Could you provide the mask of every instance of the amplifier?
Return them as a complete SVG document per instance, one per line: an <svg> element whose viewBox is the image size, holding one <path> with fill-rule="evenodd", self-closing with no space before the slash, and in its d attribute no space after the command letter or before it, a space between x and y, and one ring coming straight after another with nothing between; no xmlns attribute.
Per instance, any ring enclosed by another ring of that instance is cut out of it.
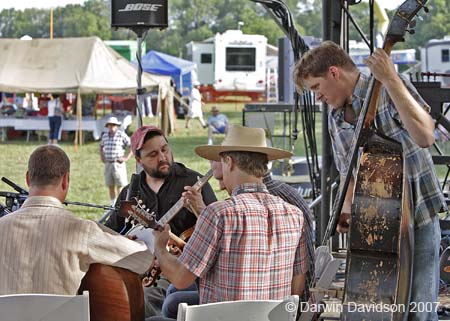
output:
<svg viewBox="0 0 450 321"><path fill-rule="evenodd" d="M122 28L133 28L137 27L142 28L164 28L168 27L168 0L112 0L111 3L111 27Z"/></svg>

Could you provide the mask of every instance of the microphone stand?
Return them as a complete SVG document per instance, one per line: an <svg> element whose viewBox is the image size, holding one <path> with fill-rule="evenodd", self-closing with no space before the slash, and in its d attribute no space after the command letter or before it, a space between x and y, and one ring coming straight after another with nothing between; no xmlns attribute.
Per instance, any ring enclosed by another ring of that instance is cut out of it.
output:
<svg viewBox="0 0 450 321"><path fill-rule="evenodd" d="M0 197L4 197L8 200L6 206L10 212L14 210L12 208L15 203L22 204L28 196L29 194L27 190L23 188L11 181L5 177L2 177L1 180L13 188L18 193L8 192L4 192L0 191ZM94 208L98 208L110 211L111 210L117 210L117 208L113 206L101 205L79 202L66 201L63 202L64 205L73 205L90 207ZM1 211L1 206L0 209Z"/></svg>

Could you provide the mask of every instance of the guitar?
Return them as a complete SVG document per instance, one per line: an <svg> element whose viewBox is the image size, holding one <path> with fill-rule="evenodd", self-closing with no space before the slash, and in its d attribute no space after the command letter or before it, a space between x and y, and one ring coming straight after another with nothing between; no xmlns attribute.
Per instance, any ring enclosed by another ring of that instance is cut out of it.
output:
<svg viewBox="0 0 450 321"><path fill-rule="evenodd" d="M126 269L95 263L97 264L91 264L87 273L82 280L78 294L82 294L84 290L89 292L90 321L111 321L115 320L126 321L144 321L145 316L144 307L144 299L143 292L139 275Z"/></svg>

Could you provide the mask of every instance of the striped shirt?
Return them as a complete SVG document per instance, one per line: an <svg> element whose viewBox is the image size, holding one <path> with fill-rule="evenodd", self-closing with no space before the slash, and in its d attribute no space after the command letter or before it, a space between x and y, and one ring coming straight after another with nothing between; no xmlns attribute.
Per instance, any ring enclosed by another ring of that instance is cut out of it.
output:
<svg viewBox="0 0 450 321"><path fill-rule="evenodd" d="M56 198L44 196L34 196L27 199L19 210L0 218L0 260L1 264L0 283L0 295L26 293L38 293L72 295L76 294L82 279L92 263L100 263L125 268L140 274L144 273L148 268L152 256L144 244L132 241L101 225L96 222L77 218L60 203Z"/></svg>
<svg viewBox="0 0 450 321"><path fill-rule="evenodd" d="M100 145L102 149L103 153L105 157L105 161L110 162L115 162L118 158L123 157L125 153L125 149L130 146L130 139L127 134L120 130L117 130L111 137L109 131L102 134Z"/></svg>
<svg viewBox="0 0 450 321"><path fill-rule="evenodd" d="M178 261L190 271L200 278L199 296L201 304L222 301L270 299L282 299L290 295L293 276L307 273L308 263L302 213L298 208L269 193L264 184L253 184L247 183L235 188L230 199L211 204L202 212L197 222L195 230Z"/></svg>
<svg viewBox="0 0 450 321"><path fill-rule="evenodd" d="M413 202L415 210L415 226L419 227L430 223L433 216L442 211L447 209L445 202L435 171L430 151L417 145L407 131L403 125L398 112L384 87L382 87L379 104L374 124L381 133L401 143L406 165L405 171L411 187ZM332 110L329 115L329 130L332 142L335 163L339 172L345 174L347 166L347 155L351 147L351 142L355 129L355 125L346 122L344 118L344 108ZM352 97L352 106L357 117L361 110L368 89L369 77L361 73ZM407 79L402 77L407 89L422 107L429 112L430 108Z"/></svg>

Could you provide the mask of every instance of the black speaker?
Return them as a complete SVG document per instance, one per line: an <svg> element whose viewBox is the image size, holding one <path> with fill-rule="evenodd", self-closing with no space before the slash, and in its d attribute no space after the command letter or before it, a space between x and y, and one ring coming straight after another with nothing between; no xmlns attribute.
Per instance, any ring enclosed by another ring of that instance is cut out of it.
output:
<svg viewBox="0 0 450 321"><path fill-rule="evenodd" d="M112 0L111 3L111 27L132 28L138 27L141 28L164 28L168 27L168 0Z"/></svg>

